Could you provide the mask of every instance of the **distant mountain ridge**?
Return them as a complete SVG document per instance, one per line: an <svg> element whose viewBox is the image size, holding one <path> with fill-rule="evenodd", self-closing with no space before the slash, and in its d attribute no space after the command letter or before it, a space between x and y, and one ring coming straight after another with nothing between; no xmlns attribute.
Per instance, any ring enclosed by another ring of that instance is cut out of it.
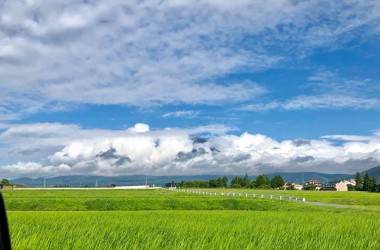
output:
<svg viewBox="0 0 380 250"><path fill-rule="evenodd" d="M48 178L22 178L12 179L10 182L32 187L41 187L45 185L46 187L57 186L69 186L82 187L86 186L91 187L99 186L97 187L106 187L111 184L119 186L124 186L145 185L146 181L148 185L162 186L167 183L173 181L175 182L197 180L208 180L217 178L224 175L195 175L173 176L157 176L135 175L111 177L99 176L85 176L81 175L79 176L63 176ZM276 175L281 175L285 181L303 183L311 179L316 179L323 182L338 181L340 180L354 178L355 173L351 174L329 174L314 172L300 172L284 173L278 172L280 173L274 173L266 174L271 178ZM367 170L370 176L374 176L380 182L380 166L378 166ZM230 181L236 175L227 175ZM248 176L252 179L256 179L256 176ZM362 172L363 177L366 170Z"/></svg>
<svg viewBox="0 0 380 250"><path fill-rule="evenodd" d="M99 176L87 176L80 175L76 176L63 176L48 178L20 178L11 180L12 183L22 184L23 185L33 187L41 187L45 185L46 187L57 186L65 186L86 187L84 186L93 187L97 186L100 187L106 187L112 184L119 186L128 186L145 185L146 183L149 185L162 186L167 183L172 181L176 182L184 180L199 180L197 179L207 180L219 177L219 175L206 175L184 176L158 176L140 175L118 176L113 177Z"/></svg>

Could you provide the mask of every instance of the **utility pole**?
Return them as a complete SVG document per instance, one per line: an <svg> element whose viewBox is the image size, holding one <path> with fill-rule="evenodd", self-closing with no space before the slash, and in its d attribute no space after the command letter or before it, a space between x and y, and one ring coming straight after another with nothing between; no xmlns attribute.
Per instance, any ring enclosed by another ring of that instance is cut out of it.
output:
<svg viewBox="0 0 380 250"><path fill-rule="evenodd" d="M147 186L147 174L145 177L145 186Z"/></svg>
<svg viewBox="0 0 380 250"><path fill-rule="evenodd" d="M46 188L46 178L44 178L44 188Z"/></svg>
<svg viewBox="0 0 380 250"><path fill-rule="evenodd" d="M96 178L96 183L95 187L98 187L98 180Z"/></svg>

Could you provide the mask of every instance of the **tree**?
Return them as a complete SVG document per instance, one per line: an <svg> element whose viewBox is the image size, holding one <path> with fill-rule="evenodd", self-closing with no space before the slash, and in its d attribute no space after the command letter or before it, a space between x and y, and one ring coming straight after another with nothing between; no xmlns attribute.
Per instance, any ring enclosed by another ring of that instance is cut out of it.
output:
<svg viewBox="0 0 380 250"><path fill-rule="evenodd" d="M305 185L303 189L306 190L316 190L317 186L318 185L312 184L307 184L309 185Z"/></svg>
<svg viewBox="0 0 380 250"><path fill-rule="evenodd" d="M216 187L221 188L219 187L223 187L222 181L222 177L221 179L220 177L216 179ZM211 184L210 182L210 186L211 188Z"/></svg>
<svg viewBox="0 0 380 250"><path fill-rule="evenodd" d="M372 176L371 180L371 184L372 184L371 190L368 191L372 192L376 192L377 190L377 182L375 176Z"/></svg>
<svg viewBox="0 0 380 250"><path fill-rule="evenodd" d="M259 188L264 185L264 180L262 175L261 175L257 176L257 177L255 181L255 188Z"/></svg>
<svg viewBox="0 0 380 250"><path fill-rule="evenodd" d="M209 181L201 180L194 180L192 181L182 181L177 185L181 188L210 188Z"/></svg>
<svg viewBox="0 0 380 250"><path fill-rule="evenodd" d="M227 176L223 176L221 179L221 186L227 188L228 186L228 177Z"/></svg>
<svg viewBox="0 0 380 250"><path fill-rule="evenodd" d="M277 175L275 176L271 179L271 180L270 184L272 188L277 189L283 187L285 183L282 177L283 176Z"/></svg>
<svg viewBox="0 0 380 250"><path fill-rule="evenodd" d="M212 188L214 188L218 187L218 179L212 179L210 180L209 181L209 186Z"/></svg>
<svg viewBox="0 0 380 250"><path fill-rule="evenodd" d="M264 174L261 175L260 175L256 178L255 182L255 186L256 188L260 188L264 189L265 188L269 188L270 186L270 180L268 176Z"/></svg>
<svg viewBox="0 0 380 250"><path fill-rule="evenodd" d="M0 185L5 186L11 185L10 184L10 183L8 179L2 179L2 182L1 180Z"/></svg>
<svg viewBox="0 0 380 250"><path fill-rule="evenodd" d="M371 191L373 186L372 180L369 175L368 172L366 172L364 177L362 190L365 191Z"/></svg>
<svg viewBox="0 0 380 250"><path fill-rule="evenodd" d="M209 180L209 187L214 188L218 188L227 187L228 183L228 178L225 176L221 178L222 177L220 177L216 179L213 179Z"/></svg>
<svg viewBox="0 0 380 250"><path fill-rule="evenodd" d="M237 176L235 177L231 180L231 187L242 187L243 182L243 178Z"/></svg>
<svg viewBox="0 0 380 250"><path fill-rule="evenodd" d="M251 180L250 182L250 180L247 173L246 173L242 180L242 184L241 182L242 187L249 188Z"/></svg>
<svg viewBox="0 0 380 250"><path fill-rule="evenodd" d="M351 184L347 184L347 187L348 191L355 191L355 186Z"/></svg>
<svg viewBox="0 0 380 250"><path fill-rule="evenodd" d="M296 190L294 186L295 185L291 185L287 187L286 190Z"/></svg>
<svg viewBox="0 0 380 250"><path fill-rule="evenodd" d="M363 180L360 173L358 171L355 175L355 180L356 184L355 188L357 191L361 191L363 188Z"/></svg>

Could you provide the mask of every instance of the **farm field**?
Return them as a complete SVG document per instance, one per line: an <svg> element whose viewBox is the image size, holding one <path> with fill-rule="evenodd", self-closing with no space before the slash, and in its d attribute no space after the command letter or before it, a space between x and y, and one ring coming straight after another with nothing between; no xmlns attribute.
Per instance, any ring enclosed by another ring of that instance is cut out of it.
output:
<svg viewBox="0 0 380 250"><path fill-rule="evenodd" d="M256 210L260 211L271 210L320 210L320 208L313 206L290 201L282 201L258 198L234 197L225 197L220 195L214 196L198 195L187 193L169 191L165 189L145 190L114 190L109 190L14 190L4 191L3 194L5 201L8 210L19 211L100 211L123 210L135 211L138 210Z"/></svg>
<svg viewBox="0 0 380 250"><path fill-rule="evenodd" d="M9 217L13 241L15 249L380 249L378 238L380 231L380 215L367 213L360 214L348 213L341 213L278 211L133 211L109 211L105 212L10 212Z"/></svg>
<svg viewBox="0 0 380 250"><path fill-rule="evenodd" d="M380 208L380 193L374 193L354 191L347 192L327 191L315 191L293 190L270 190L248 189L200 189L207 191L220 193L225 192L248 193L265 194L269 194L289 196L304 198L308 201L324 202L327 203L334 204L349 205L360 206L368 208Z"/></svg>
<svg viewBox="0 0 380 250"><path fill-rule="evenodd" d="M374 211L351 208L347 209L322 207L297 202L248 197L209 196L162 190L45 190L43 191L3 191L8 213L12 241L14 249L380 249L378 238L380 231L380 214ZM359 200L362 193L358 193L355 197ZM335 194L325 193L331 197Z"/></svg>

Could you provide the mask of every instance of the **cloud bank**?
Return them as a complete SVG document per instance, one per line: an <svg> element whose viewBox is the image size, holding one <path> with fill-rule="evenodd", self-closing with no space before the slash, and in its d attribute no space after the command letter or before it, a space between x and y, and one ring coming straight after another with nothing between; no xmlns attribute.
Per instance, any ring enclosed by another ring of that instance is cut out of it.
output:
<svg viewBox="0 0 380 250"><path fill-rule="evenodd" d="M1 158L15 160L24 157L29 161L11 162L0 166L1 175L5 177L17 177L26 176L33 177L67 175L103 175L108 176L138 174L168 175L195 174L237 174L248 173L253 174L273 172L302 171L316 171L329 173L350 173L372 167L380 163L380 134L376 132L370 136L356 136L334 135L328 136L315 140L305 140L301 139L278 141L264 135L245 133L238 135L230 133L231 128L215 125L184 129L170 128L158 130L151 130L147 124L138 124L125 130L87 130L75 125L53 124L48 123L11 126L0 134L0 140L2 144L0 151Z"/></svg>

